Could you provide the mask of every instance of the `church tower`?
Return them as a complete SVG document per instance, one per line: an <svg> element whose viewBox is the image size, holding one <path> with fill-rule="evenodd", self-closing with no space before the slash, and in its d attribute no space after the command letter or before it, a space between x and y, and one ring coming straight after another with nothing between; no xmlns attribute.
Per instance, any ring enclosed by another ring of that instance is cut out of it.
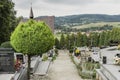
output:
<svg viewBox="0 0 120 80"><path fill-rule="evenodd" d="M32 19L34 18L34 16L32 8L32 4L31 3L30 14L29 18Z"/></svg>

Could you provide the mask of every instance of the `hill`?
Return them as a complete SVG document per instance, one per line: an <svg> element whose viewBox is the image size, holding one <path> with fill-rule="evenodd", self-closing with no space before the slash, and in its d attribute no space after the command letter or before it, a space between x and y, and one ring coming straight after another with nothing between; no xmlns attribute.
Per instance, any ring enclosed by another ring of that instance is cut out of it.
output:
<svg viewBox="0 0 120 80"><path fill-rule="evenodd" d="M80 25L92 23L105 22L120 22L120 15L113 15L99 14L82 14L80 15L73 15L69 16L55 17L55 26L58 28L65 26L71 27L75 26L79 26Z"/></svg>
<svg viewBox="0 0 120 80"><path fill-rule="evenodd" d="M100 22L96 23L91 23L78 26L73 26L72 28L80 29L89 28L98 27L102 27L106 25L110 25L114 27L120 26L120 22Z"/></svg>

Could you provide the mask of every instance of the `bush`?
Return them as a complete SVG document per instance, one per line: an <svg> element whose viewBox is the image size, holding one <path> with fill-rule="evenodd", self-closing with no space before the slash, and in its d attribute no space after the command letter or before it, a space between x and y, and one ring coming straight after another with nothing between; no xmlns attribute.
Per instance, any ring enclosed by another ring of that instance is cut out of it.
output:
<svg viewBox="0 0 120 80"><path fill-rule="evenodd" d="M56 60L56 56L58 55L54 55L52 58L52 61Z"/></svg>
<svg viewBox="0 0 120 80"><path fill-rule="evenodd" d="M73 49L71 49L70 48L69 53L73 53Z"/></svg>
<svg viewBox="0 0 120 80"><path fill-rule="evenodd" d="M10 41L5 41L7 42L3 42L0 47L5 48L12 48L12 45L11 47Z"/></svg>
<svg viewBox="0 0 120 80"><path fill-rule="evenodd" d="M56 49L54 50L56 55L58 55L58 49Z"/></svg>
<svg viewBox="0 0 120 80"><path fill-rule="evenodd" d="M48 60L48 56L45 54L44 53L42 60L43 61L44 61Z"/></svg>

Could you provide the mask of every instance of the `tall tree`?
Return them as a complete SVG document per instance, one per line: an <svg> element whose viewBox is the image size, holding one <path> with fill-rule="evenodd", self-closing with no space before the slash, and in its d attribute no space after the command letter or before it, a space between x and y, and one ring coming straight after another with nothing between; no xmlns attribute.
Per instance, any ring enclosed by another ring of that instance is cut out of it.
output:
<svg viewBox="0 0 120 80"><path fill-rule="evenodd" d="M82 46L88 46L88 39L86 34L83 34L82 37Z"/></svg>
<svg viewBox="0 0 120 80"><path fill-rule="evenodd" d="M70 49L70 35L68 33L65 39L66 43L66 48L69 49Z"/></svg>
<svg viewBox="0 0 120 80"><path fill-rule="evenodd" d="M65 38L64 34L61 34L60 41L60 46L62 49L65 48L65 44L66 46L65 42Z"/></svg>
<svg viewBox="0 0 120 80"><path fill-rule="evenodd" d="M70 42L69 40L70 45L71 50L75 45L75 34L71 34L70 37Z"/></svg>
<svg viewBox="0 0 120 80"><path fill-rule="evenodd" d="M99 42L99 34L97 32L94 32L90 33L90 37L89 35L90 41L90 45L93 46L98 46Z"/></svg>
<svg viewBox="0 0 120 80"><path fill-rule="evenodd" d="M30 70L31 56L36 55L40 55L46 52L52 48L54 44L54 36L49 27L43 22L39 22L32 20L27 21L29 22L24 23L20 23L12 34L10 40L11 38L11 43L13 47L16 51L20 52L28 56L28 69L27 67L28 71L27 69L28 73L28 80L30 79Z"/></svg>
<svg viewBox="0 0 120 80"><path fill-rule="evenodd" d="M78 34L77 32L76 43L79 48L80 47L82 46L82 35L80 31Z"/></svg>
<svg viewBox="0 0 120 80"><path fill-rule="evenodd" d="M104 35L105 35L104 44L104 46L108 46L109 44L111 35L110 34L111 32L110 31L106 31Z"/></svg>
<svg viewBox="0 0 120 80"><path fill-rule="evenodd" d="M100 32L99 42L99 46L105 46L105 34L106 34L104 30L101 34Z"/></svg>
<svg viewBox="0 0 120 80"><path fill-rule="evenodd" d="M56 39L55 37L55 47L58 49L60 49L60 42L57 37Z"/></svg>
<svg viewBox="0 0 120 80"><path fill-rule="evenodd" d="M14 3L10 0L0 0L0 44L3 42L8 41L10 37L10 35L13 29L12 28L17 25L14 24L16 24L16 20L15 16L16 12L14 10Z"/></svg>

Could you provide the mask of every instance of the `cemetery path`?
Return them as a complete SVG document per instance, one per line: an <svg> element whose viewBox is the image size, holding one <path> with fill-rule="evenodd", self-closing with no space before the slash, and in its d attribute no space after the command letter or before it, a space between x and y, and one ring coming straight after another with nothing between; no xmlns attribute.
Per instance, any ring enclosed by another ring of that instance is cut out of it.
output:
<svg viewBox="0 0 120 80"><path fill-rule="evenodd" d="M73 63L70 58L68 54L67 55L68 51L66 50L59 50L59 55L53 63L51 63L48 73L48 78L49 76L50 80L82 80L78 73L78 72L75 65Z"/></svg>

